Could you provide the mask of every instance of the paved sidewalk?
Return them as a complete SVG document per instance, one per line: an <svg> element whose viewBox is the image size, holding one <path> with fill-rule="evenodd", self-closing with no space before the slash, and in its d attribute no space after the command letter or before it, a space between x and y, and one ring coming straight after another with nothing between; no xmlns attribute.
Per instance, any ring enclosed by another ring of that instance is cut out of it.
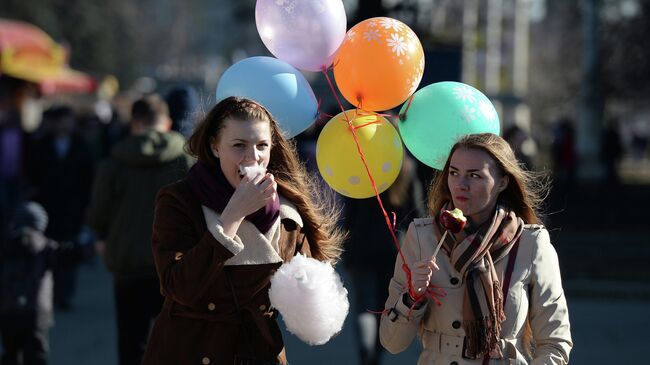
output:
<svg viewBox="0 0 650 365"><path fill-rule="evenodd" d="M646 330L650 327L650 317L646 314L650 306L650 300L601 299L569 297L569 305L572 329L575 345L571 358L571 364L579 365L606 364L637 364L643 361L649 337ZM83 266L80 273L79 290L74 311L69 313L57 312L56 325L51 334L51 365L75 365L79 364L112 365L117 364L114 315L111 278L99 261L95 265ZM324 346L311 347L302 343L295 337L289 334L285 335L288 356L291 364L329 365L334 364L357 364L355 348L356 342L351 326L352 317L348 317L343 332ZM415 344L398 356L386 354L381 365L416 364L419 344Z"/></svg>

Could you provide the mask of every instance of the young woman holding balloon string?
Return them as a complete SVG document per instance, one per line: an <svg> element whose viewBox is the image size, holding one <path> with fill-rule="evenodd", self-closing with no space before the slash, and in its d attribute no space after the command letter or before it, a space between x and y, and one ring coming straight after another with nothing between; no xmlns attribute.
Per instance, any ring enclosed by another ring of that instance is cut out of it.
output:
<svg viewBox="0 0 650 365"><path fill-rule="evenodd" d="M429 211L431 218L416 219L409 227L402 249L410 274L403 270L402 258L398 257L381 321L380 336L383 345L392 353L402 352L418 336L424 347L417 364L567 364L572 344L567 306L562 287L557 256L545 228L541 225L537 210L544 186L530 173L521 168L507 142L497 135L485 133L464 136L453 146L443 169L429 191ZM460 208L469 219L465 229L457 233L444 234L439 218L441 211ZM438 245L442 248L432 257ZM437 296L426 294L431 292L442 294Z"/></svg>

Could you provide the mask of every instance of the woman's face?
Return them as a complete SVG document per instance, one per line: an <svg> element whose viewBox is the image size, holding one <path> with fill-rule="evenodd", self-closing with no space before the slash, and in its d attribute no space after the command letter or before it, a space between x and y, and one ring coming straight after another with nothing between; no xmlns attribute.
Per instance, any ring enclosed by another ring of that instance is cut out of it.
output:
<svg viewBox="0 0 650 365"><path fill-rule="evenodd" d="M474 224L481 224L490 217L494 210L499 193L505 189L509 181L508 176L502 176L493 158L487 153L482 150L476 149L458 148L451 157L448 178L448 184L454 206L462 210L465 216L469 217Z"/></svg>
<svg viewBox="0 0 650 365"><path fill-rule="evenodd" d="M269 164L271 147L271 129L269 121L259 120L241 120L228 118L224 123L219 139L212 143L213 150L218 154L218 158L223 172L228 181L233 187L237 187L242 178L239 168L241 166L249 166L257 164L266 168Z"/></svg>

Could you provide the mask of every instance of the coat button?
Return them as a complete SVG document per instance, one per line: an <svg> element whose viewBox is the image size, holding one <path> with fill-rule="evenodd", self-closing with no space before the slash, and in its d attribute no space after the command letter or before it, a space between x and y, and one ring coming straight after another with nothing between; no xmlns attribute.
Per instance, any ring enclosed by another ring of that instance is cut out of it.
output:
<svg viewBox="0 0 650 365"><path fill-rule="evenodd" d="M174 259L177 261L181 260L182 256L183 258L183 253L181 252L176 252L175 255Z"/></svg>
<svg viewBox="0 0 650 365"><path fill-rule="evenodd" d="M450 279L450 283L453 285L457 285L459 283L459 279L455 277L453 277Z"/></svg>
<svg viewBox="0 0 650 365"><path fill-rule="evenodd" d="M214 303L209 303L208 306L208 310L211 311L215 310L216 306Z"/></svg>
<svg viewBox="0 0 650 365"><path fill-rule="evenodd" d="M203 357L202 359L202 363L203 365L207 365L210 364L211 361L210 360L208 357Z"/></svg>
<svg viewBox="0 0 650 365"><path fill-rule="evenodd" d="M264 311L266 310L266 305L263 304L259 306L259 310L263 312Z"/></svg>
<svg viewBox="0 0 650 365"><path fill-rule="evenodd" d="M452 326L455 329L459 329L461 326L461 322L456 320L457 321L453 321Z"/></svg>

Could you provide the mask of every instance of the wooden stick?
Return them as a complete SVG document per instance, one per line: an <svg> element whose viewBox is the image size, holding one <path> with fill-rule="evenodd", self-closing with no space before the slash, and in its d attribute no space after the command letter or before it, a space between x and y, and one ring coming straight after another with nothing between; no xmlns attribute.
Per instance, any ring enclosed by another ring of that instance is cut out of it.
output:
<svg viewBox="0 0 650 365"><path fill-rule="evenodd" d="M432 256L432 259L435 259L436 256L441 247L441 246L445 239L448 232L446 229L443 235L439 241L434 252Z"/></svg>

